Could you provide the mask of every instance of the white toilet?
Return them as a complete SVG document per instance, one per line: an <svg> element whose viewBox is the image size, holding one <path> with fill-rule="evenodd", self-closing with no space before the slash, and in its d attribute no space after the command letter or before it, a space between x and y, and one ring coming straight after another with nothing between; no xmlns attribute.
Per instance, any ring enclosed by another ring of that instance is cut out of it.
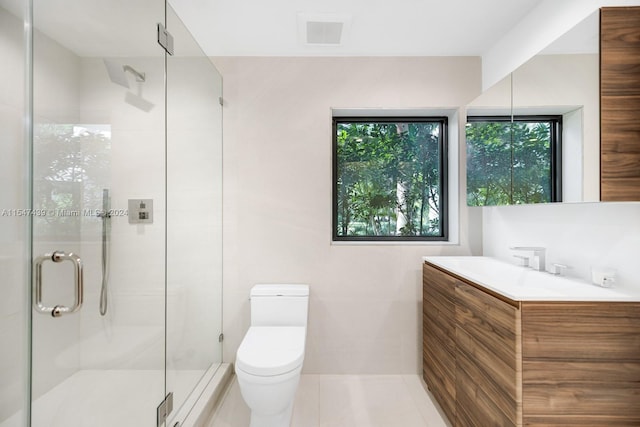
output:
<svg viewBox="0 0 640 427"><path fill-rule="evenodd" d="M304 358L309 294L309 285L293 284L261 285L253 286L250 293L251 317L251 325L237 352L235 369L241 393L251 412L250 427L286 427L290 425L295 394L299 381Z"/></svg>

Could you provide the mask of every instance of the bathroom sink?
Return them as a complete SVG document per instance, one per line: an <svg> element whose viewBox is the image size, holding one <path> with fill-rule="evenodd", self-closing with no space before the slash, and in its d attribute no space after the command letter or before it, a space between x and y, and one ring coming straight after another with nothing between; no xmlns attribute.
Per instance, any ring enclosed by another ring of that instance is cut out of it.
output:
<svg viewBox="0 0 640 427"><path fill-rule="evenodd" d="M600 287L579 279L558 276L524 267L511 264L495 258L478 256L427 256L423 260L440 267L462 278L475 283L515 301L640 301L640 295L629 293L622 289Z"/></svg>

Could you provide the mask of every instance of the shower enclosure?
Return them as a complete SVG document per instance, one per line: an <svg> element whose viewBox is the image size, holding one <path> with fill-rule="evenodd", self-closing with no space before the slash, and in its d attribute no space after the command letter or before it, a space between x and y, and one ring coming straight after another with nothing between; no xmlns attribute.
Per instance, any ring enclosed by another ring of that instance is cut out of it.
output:
<svg viewBox="0 0 640 427"><path fill-rule="evenodd" d="M195 404L221 363L222 317L222 78L165 0L0 0L0 56L3 62L0 83L0 323L0 427L27 426L185 426Z"/></svg>

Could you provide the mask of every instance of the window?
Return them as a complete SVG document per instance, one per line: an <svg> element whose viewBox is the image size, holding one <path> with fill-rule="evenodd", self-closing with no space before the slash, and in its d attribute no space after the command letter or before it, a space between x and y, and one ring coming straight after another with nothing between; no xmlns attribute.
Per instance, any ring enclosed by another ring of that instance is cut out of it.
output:
<svg viewBox="0 0 640 427"><path fill-rule="evenodd" d="M353 117L334 117L333 122L333 241L410 241L447 240L447 187L446 176L447 142L447 117L408 118L404 117L377 117L373 118Z"/></svg>
<svg viewBox="0 0 640 427"><path fill-rule="evenodd" d="M516 116L512 119L507 116L491 117L468 117L466 129L467 153L467 205L472 206L481 206L554 202L561 201L561 136L562 116Z"/></svg>

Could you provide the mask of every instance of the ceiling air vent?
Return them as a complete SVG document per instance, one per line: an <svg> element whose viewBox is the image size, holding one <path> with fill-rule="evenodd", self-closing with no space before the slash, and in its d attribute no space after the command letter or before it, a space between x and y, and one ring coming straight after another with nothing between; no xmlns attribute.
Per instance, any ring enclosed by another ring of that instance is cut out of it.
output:
<svg viewBox="0 0 640 427"><path fill-rule="evenodd" d="M298 33L299 40L303 45L328 46L336 46L344 44L345 38L350 22L350 17L345 15L325 14L298 14Z"/></svg>
<svg viewBox="0 0 640 427"><path fill-rule="evenodd" d="M341 43L342 32L344 25L342 22L326 22L308 21L306 24L306 42L309 44L333 44L337 45Z"/></svg>

